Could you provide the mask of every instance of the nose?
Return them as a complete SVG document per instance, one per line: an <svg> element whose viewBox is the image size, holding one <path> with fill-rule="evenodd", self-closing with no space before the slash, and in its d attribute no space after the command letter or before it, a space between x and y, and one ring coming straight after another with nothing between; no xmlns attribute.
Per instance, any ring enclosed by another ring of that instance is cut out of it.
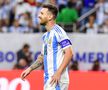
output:
<svg viewBox="0 0 108 90"><path fill-rule="evenodd" d="M41 18L40 14L39 13L38 18Z"/></svg>
<svg viewBox="0 0 108 90"><path fill-rule="evenodd" d="M39 21L41 19L40 15L39 17L38 15Z"/></svg>

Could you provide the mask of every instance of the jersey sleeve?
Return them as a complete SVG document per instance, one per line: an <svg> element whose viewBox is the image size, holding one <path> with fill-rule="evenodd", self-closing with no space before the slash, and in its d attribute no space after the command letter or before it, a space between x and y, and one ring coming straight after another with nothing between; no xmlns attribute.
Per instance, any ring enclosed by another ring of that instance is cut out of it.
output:
<svg viewBox="0 0 108 90"><path fill-rule="evenodd" d="M57 40L59 44L61 47L62 48L64 49L70 46L72 46L72 44L69 38L65 32L57 32L56 34Z"/></svg>

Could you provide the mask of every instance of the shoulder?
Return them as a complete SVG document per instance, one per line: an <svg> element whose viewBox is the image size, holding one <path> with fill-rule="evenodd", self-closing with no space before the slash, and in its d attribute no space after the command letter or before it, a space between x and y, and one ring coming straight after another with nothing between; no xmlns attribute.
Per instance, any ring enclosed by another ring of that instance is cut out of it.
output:
<svg viewBox="0 0 108 90"><path fill-rule="evenodd" d="M64 29L60 26L56 24L54 28L53 27L54 30L53 31L57 34L64 34L65 33Z"/></svg>
<svg viewBox="0 0 108 90"><path fill-rule="evenodd" d="M66 37L67 37L67 35L63 28L58 25L55 26L53 31L55 36L60 39Z"/></svg>

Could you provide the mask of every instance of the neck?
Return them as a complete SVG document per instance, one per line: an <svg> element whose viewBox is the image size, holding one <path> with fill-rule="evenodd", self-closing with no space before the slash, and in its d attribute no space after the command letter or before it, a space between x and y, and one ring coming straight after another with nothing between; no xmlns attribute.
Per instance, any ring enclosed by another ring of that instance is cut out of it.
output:
<svg viewBox="0 0 108 90"><path fill-rule="evenodd" d="M56 21L52 20L50 21L45 25L46 29L48 32L52 29L55 24L55 22Z"/></svg>

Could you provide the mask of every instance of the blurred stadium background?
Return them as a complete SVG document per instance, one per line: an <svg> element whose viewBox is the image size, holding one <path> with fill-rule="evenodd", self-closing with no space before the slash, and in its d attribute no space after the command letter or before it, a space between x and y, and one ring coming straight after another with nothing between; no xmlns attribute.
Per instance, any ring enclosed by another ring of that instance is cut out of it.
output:
<svg viewBox="0 0 108 90"><path fill-rule="evenodd" d="M108 90L108 84L107 86L108 80L108 26L108 0L0 0L0 90L43 90L43 66L40 67L29 75L25 81L21 81L20 79L20 75L22 71L31 65L40 53L41 49L42 42L41 38L44 32L46 31L44 27L39 25L38 16L38 14L42 4L49 3L55 4L59 9L59 13L57 18L56 21L60 26L62 26L67 33L71 39L73 46L74 52L74 56L72 60L69 65L70 81L71 82L69 88L69 90Z"/></svg>

